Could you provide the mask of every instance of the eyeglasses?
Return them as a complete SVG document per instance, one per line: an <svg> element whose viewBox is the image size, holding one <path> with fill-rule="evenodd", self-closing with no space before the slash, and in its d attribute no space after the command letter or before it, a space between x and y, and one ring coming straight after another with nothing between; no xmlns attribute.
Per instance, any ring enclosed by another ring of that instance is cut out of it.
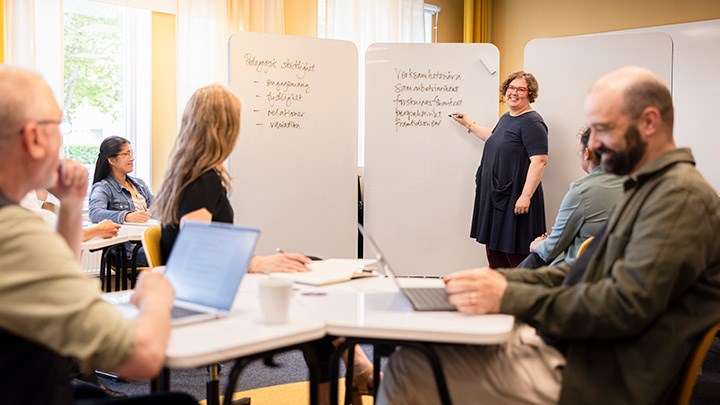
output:
<svg viewBox="0 0 720 405"><path fill-rule="evenodd" d="M528 91L528 88L524 87L517 87L510 85L508 85L507 90L507 92L516 91L518 92L516 93L524 93Z"/></svg>
<svg viewBox="0 0 720 405"><path fill-rule="evenodd" d="M69 135L72 131L72 125L69 121L61 120L41 120L39 121L35 121L35 125L57 125L60 133L63 136ZM21 134L25 129L21 129Z"/></svg>
<svg viewBox="0 0 720 405"><path fill-rule="evenodd" d="M120 156L122 155L132 157L130 158L134 157L134 152L132 151L126 151L128 152L119 153L115 156Z"/></svg>

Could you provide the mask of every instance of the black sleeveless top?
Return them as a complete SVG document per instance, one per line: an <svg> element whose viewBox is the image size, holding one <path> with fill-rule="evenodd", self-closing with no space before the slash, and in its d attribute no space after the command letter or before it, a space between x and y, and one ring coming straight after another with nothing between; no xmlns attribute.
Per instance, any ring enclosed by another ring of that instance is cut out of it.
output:
<svg viewBox="0 0 720 405"><path fill-rule="evenodd" d="M61 356L52 350L0 328L0 383L1 403L6 404L50 404L54 405L69 404L73 402L71 383L72 371L75 367L75 362L70 358ZM0 210L8 206L18 204L8 199L0 190ZM0 271L13 271L6 269L0 269Z"/></svg>

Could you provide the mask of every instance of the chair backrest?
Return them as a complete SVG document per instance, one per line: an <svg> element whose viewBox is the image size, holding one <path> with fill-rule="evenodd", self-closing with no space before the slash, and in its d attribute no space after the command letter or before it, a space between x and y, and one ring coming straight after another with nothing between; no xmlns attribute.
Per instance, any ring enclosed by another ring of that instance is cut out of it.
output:
<svg viewBox="0 0 720 405"><path fill-rule="evenodd" d="M681 373L679 381L675 391L675 399L674 403L678 405L686 405L690 403L695 384L698 376L701 370L701 367L709 349L720 327L720 322L710 328L702 337L701 339L693 349L685 363L684 367Z"/></svg>
<svg viewBox="0 0 720 405"><path fill-rule="evenodd" d="M156 225L145 230L142 237L142 243L147 260L150 267L154 267L163 265L160 249L161 227L160 225Z"/></svg>
<svg viewBox="0 0 720 405"><path fill-rule="evenodd" d="M580 246L578 249L577 256L579 258L582 253L592 241L594 238L595 237L590 237L584 241Z"/></svg>

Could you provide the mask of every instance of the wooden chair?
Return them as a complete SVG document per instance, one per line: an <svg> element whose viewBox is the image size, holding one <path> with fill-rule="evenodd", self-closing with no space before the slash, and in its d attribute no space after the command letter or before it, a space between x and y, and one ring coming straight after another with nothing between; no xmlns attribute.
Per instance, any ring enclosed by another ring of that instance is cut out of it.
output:
<svg viewBox="0 0 720 405"><path fill-rule="evenodd" d="M594 238L595 237L590 237L584 241L580 246L577 253L577 258L578 256L579 258L582 253L592 241Z"/></svg>
<svg viewBox="0 0 720 405"><path fill-rule="evenodd" d="M680 377L680 380L676 388L675 393L674 404L681 405L689 405L698 376L701 372L701 367L709 349L720 327L720 322L710 328L702 337L695 347L694 347L686 361Z"/></svg>
<svg viewBox="0 0 720 405"><path fill-rule="evenodd" d="M145 230L142 236L142 243L147 260L150 268L163 265L160 249L161 227L160 225L156 225Z"/></svg>

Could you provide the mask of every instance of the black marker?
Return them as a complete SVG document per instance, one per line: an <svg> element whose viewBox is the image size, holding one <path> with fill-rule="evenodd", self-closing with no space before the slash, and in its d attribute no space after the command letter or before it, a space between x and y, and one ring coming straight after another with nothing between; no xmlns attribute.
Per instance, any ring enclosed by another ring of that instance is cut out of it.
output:
<svg viewBox="0 0 720 405"><path fill-rule="evenodd" d="M463 115L461 114L449 114L448 116L452 118L456 118L461 119L463 118Z"/></svg>

